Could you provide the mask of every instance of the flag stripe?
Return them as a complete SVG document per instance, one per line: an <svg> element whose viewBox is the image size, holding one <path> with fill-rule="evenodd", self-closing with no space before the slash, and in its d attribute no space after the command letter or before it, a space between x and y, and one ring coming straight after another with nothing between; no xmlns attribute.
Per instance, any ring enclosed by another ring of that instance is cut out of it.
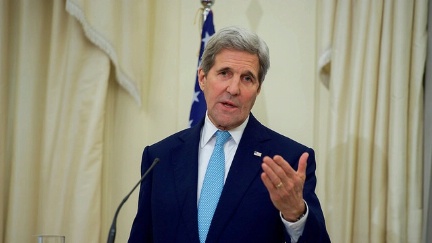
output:
<svg viewBox="0 0 432 243"><path fill-rule="evenodd" d="M204 97L204 95L199 86L198 79L198 75L196 75L195 85L189 121L189 126L191 127L197 124L204 116L206 112L206 103ZM210 10L203 24L201 35L201 40L199 56L198 61L198 67L200 66L202 54L206 45L208 40L215 32L213 21L213 14L211 10Z"/></svg>

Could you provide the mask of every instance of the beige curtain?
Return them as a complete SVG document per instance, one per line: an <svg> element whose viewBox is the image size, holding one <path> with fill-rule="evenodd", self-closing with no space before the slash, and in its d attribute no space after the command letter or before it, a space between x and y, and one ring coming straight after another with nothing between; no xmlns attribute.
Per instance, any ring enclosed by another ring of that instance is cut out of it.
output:
<svg viewBox="0 0 432 243"><path fill-rule="evenodd" d="M105 242L108 229L103 229L102 186L103 157L106 153L104 141L105 112L109 77L112 72L120 84L135 100L136 105L141 102L140 89L134 80L143 80L146 63L143 57L149 47L147 35L150 31L141 24L146 22L147 1L135 1L125 6L114 1L108 4L97 1L61 1L7 0L0 3L0 78L0 242L35 242L37 234L65 234L67 242ZM116 26L108 31L107 26ZM115 211L110 208L110 216Z"/></svg>
<svg viewBox="0 0 432 243"><path fill-rule="evenodd" d="M319 11L320 19L319 70L324 81L328 83L330 100L327 147L327 155L325 163L325 197L324 203L328 228L333 242L420 242L422 235L422 181L423 79L426 49L426 36L427 0L399 1L366 0L362 1L341 1L333 0L320 2Z"/></svg>
<svg viewBox="0 0 432 243"><path fill-rule="evenodd" d="M1 212L2 216L1 238L2 242L36 242L36 234L59 234L66 235L68 242L98 242L101 212L100 204L101 192L101 166L103 119L103 111L110 65L108 57L86 40L78 23L64 12L64 1L3 1L1 17L2 27L2 42L0 46L2 55L1 73L2 91L1 113L2 121L2 176Z"/></svg>

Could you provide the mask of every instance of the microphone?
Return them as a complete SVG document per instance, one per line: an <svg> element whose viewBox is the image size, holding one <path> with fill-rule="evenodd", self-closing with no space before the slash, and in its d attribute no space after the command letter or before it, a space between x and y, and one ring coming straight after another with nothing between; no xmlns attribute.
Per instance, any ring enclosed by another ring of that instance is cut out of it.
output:
<svg viewBox="0 0 432 243"><path fill-rule="evenodd" d="M116 234L116 223L119 212L124 203L128 200L129 197L138 186L145 178L147 175L160 160L158 159L160 158L155 158L152 164L151 165L145 172L141 178L138 182L133 188L126 196L122 201L118 207L115 213L109 232L107 243L114 243Z"/></svg>

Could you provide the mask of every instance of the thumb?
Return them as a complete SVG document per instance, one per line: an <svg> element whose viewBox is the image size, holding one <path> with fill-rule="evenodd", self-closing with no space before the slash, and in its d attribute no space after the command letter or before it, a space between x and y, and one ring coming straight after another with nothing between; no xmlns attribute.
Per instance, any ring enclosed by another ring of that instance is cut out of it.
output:
<svg viewBox="0 0 432 243"><path fill-rule="evenodd" d="M305 153L303 153L299 159L299 161L297 173L305 179L306 177L306 172L307 162L309 155L306 151Z"/></svg>

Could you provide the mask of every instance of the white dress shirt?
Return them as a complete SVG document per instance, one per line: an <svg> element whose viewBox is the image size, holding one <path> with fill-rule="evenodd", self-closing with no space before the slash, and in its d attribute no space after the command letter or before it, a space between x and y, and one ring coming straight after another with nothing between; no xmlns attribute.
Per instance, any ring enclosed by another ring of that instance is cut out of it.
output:
<svg viewBox="0 0 432 243"><path fill-rule="evenodd" d="M198 204L200 194L208 164L216 142L215 132L218 130L210 120L206 114L204 125L201 131L198 156L198 174L197 203ZM249 115L246 120L239 126L229 131L231 136L225 144L224 146L225 158L225 174L224 181L225 181L230 168L239 143L249 119ZM291 238L291 243L297 242L299 237L302 235L309 210L306 203L306 208L307 208L305 216L295 222L289 222L284 219L280 213L280 216L282 221Z"/></svg>

